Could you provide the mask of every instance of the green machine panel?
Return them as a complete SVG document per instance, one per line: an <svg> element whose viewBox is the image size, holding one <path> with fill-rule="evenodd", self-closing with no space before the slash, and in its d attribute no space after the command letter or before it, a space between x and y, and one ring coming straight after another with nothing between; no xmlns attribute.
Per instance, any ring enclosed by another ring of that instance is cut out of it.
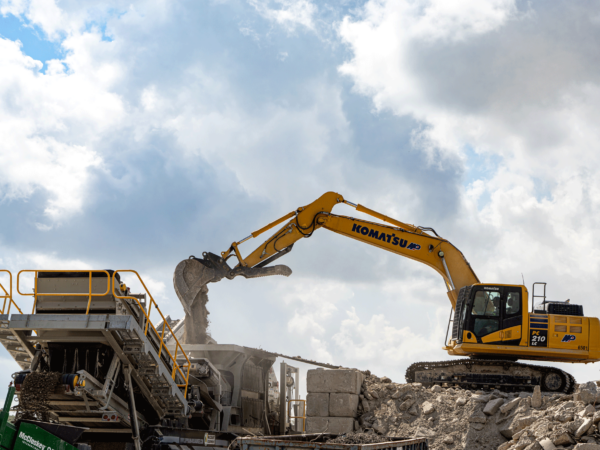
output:
<svg viewBox="0 0 600 450"><path fill-rule="evenodd" d="M77 448L39 427L31 423L21 423L18 429L14 446L14 450L77 450Z"/></svg>

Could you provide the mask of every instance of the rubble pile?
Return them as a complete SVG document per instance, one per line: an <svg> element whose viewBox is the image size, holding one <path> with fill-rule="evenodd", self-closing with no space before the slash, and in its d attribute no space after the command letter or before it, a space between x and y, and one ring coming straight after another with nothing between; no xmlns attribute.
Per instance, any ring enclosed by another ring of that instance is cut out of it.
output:
<svg viewBox="0 0 600 450"><path fill-rule="evenodd" d="M410 438L428 437L430 449L525 450L552 450L557 449L600 450L600 393L595 382L589 382L579 386L573 395L541 393L539 386L532 392L508 393L497 391L475 391L437 386L426 388L419 383L405 384L394 383L387 377L380 378L368 373L362 385L358 410L357 432L362 433L374 432L379 435Z"/></svg>
<svg viewBox="0 0 600 450"><path fill-rule="evenodd" d="M328 444L346 444L355 445L372 444L386 442L390 440L387 436L383 436L376 434L372 429L367 432L351 432L347 434L338 436L335 438L326 440Z"/></svg>

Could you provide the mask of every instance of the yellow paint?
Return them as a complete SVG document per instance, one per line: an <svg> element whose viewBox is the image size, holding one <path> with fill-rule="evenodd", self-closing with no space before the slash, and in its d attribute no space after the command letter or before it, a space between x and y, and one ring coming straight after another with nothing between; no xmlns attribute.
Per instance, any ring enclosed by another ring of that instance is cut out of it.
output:
<svg viewBox="0 0 600 450"><path fill-rule="evenodd" d="M488 335L482 337L481 340L484 344L486 343L497 342L501 341L502 337L501 338L502 331L496 331L496 332L488 334Z"/></svg>
<svg viewBox="0 0 600 450"><path fill-rule="evenodd" d="M521 339L521 333L522 327L523 326L520 325L512 327L503 330L502 337L502 341L510 341L518 339Z"/></svg>
<svg viewBox="0 0 600 450"><path fill-rule="evenodd" d="M463 331L463 342L469 342L476 343L477 341L475 336L474 333L473 333L469 331Z"/></svg>
<svg viewBox="0 0 600 450"><path fill-rule="evenodd" d="M224 258L236 257L240 266L253 267L273 255L320 228L326 229L420 262L429 266L438 272L444 279L448 287L454 284L456 289L450 289L449 295L452 305L455 305L459 288L479 282L478 278L461 252L447 240L425 231L419 227L395 220L361 205L357 205L357 210L390 223L394 226L385 225L356 218L331 214L331 210L338 204L347 202L342 195L334 192L328 192L309 205L298 208L293 212L252 233L253 238L283 222L280 228L246 257L236 254L237 241L227 251L221 252ZM353 231L353 227L366 227L379 235L385 234L385 240L379 239ZM421 247L416 251L393 244L394 236ZM440 253L441 251L448 267L450 279L446 273Z"/></svg>
<svg viewBox="0 0 600 450"><path fill-rule="evenodd" d="M238 248L244 241L234 242L227 251L221 252L225 259L236 258L239 266L253 267L303 238L308 237L321 227L334 232L428 265L443 277L448 291L447 295L454 309L461 288L465 286L482 285L463 254L447 240L436 235L432 231L394 219L364 206L351 204L340 193L328 192L310 204L299 208L251 234L254 238L268 230L282 224L271 236L244 258ZM467 337L468 332L464 331L462 344L451 342L445 348L450 355L465 356L488 354L498 354L528 359L554 361L587 362L600 360L600 326L597 318L575 318L574 324L570 315L565 322L556 321L555 317L549 316L547 340L547 347L531 347L529 343L530 333L528 292L525 286L492 283L496 286L510 286L520 288L522 293L522 324L485 336L481 344L477 344L475 336ZM343 203L353 206L359 211L388 223L388 225L330 213L335 205ZM489 343L520 339L519 345L512 346L491 344ZM566 334L576 335L575 341L561 342ZM394 245L394 239L405 241L405 246ZM563 328L553 329L556 324L567 328ZM367 234L357 230L368 230Z"/></svg>

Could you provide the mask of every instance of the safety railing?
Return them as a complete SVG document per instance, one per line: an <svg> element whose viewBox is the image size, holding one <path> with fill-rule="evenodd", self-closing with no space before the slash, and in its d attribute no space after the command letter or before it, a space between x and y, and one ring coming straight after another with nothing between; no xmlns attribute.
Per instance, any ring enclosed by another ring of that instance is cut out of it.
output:
<svg viewBox="0 0 600 450"><path fill-rule="evenodd" d="M184 396L187 397L187 391L191 366L190 361L184 350L157 304L139 274L133 270L118 270L113 273L113 297L121 299L130 299L135 301L144 315L146 319L144 327L144 333L147 337L149 326L155 332L160 341L158 353L160 359L164 347L164 350L172 361L173 367L171 375L173 380L177 383L177 387L184 388ZM147 312L137 297L123 295L122 297L115 292L115 275L120 272L126 272L135 274L148 295L149 299ZM152 308L153 304L162 319L162 329L160 334L154 326L150 318ZM167 327L175 341L175 353L173 356L163 341ZM181 365L177 363L177 358L179 351L185 357L186 363ZM185 384L180 384L176 382L177 374L179 374L184 381L185 379ZM187 368L187 374L184 374L183 369Z"/></svg>
<svg viewBox="0 0 600 450"><path fill-rule="evenodd" d="M111 277L107 270L67 270L69 271L61 270L21 270L17 275L17 292L23 296L34 296L34 302L32 310L32 314L35 313L38 297L40 295L45 296L86 296L89 298L86 310L86 315L89 313L93 296L94 297L100 297L110 295L110 283ZM38 291L38 272L83 273L89 273L89 289L87 293L48 293L44 292L40 293ZM107 282L107 290L103 293L92 293L92 285L93 273L102 273L106 274ZM34 273L34 293L22 293L20 290L20 277L22 273Z"/></svg>
<svg viewBox="0 0 600 450"><path fill-rule="evenodd" d="M302 432L305 432L306 418L306 400L302 399L291 399L289 400L288 401L288 419L302 419ZM302 413L302 415L298 416L292 416L291 413L292 402L296 402L301 403L303 408ZM300 430L295 430L298 431Z"/></svg>
<svg viewBox="0 0 600 450"><path fill-rule="evenodd" d="M22 310L18 306L13 300L12 296L13 288L12 290L13 283L12 274L10 271L1 269L0 273L7 273L9 276L9 290L7 291L5 287L0 282L0 288L4 293L4 295L0 295L0 298L3 299L3 304L1 314L10 314L11 307L14 306L18 310L20 314L23 314ZM6 308L7 304L8 300L8 308Z"/></svg>

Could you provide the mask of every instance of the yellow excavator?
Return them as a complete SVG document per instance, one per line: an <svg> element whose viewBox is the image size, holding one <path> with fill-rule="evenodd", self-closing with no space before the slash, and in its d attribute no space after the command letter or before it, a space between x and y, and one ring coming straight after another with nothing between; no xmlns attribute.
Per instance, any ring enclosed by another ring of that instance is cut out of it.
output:
<svg viewBox="0 0 600 450"><path fill-rule="evenodd" d="M571 375L557 368L520 363L516 360L555 361L577 363L600 361L600 327L598 318L584 317L582 306L568 302L546 301L546 283L534 283L530 309L529 293L525 286L495 283L481 283L461 251L430 228L407 224L346 200L338 193L328 192L309 205L301 207L234 243L220 255L204 252L202 258L191 257L177 265L174 277L175 289L188 314L201 297L206 295L208 283L241 276L249 278L272 275L290 275L291 271L286 265L269 266L273 261L289 252L297 240L310 237L320 227L428 265L441 275L447 287L447 294L452 306L444 348L450 355L464 357L457 360L414 363L406 370L406 382L420 382L425 385L444 384L478 389L529 390L539 384L543 391L571 393L576 382ZM278 230L244 259L240 252L239 245L281 224ZM330 213L334 206L343 203L390 225ZM237 264L233 268L226 262L235 257ZM534 308L536 298L542 299ZM540 294L535 296L536 286Z"/></svg>

